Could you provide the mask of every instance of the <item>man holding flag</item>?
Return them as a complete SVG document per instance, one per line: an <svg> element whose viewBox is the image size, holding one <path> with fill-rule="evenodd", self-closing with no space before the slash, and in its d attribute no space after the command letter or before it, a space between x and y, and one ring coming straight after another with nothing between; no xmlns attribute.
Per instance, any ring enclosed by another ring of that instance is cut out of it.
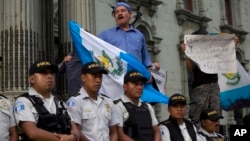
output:
<svg viewBox="0 0 250 141"><path fill-rule="evenodd" d="M84 64L91 61L96 61L104 66L108 71L108 75L103 76L103 84L100 90L101 93L105 94L111 98L111 99L116 100L120 98L121 94L116 92L122 91L123 80L124 74L128 71L133 69L139 71L144 77L148 78L149 82L152 82L150 71L149 71L153 66L148 52L146 46L144 37L142 33L129 24L129 19L130 21L132 15L130 6L126 3L122 2L118 2L114 7L115 13L115 18L117 22L117 26L100 34L99 38L83 30L79 25L74 22L69 22L69 26L72 39L74 44L74 48L82 63ZM153 103L168 103L168 97L158 91L153 87L151 83L147 83L144 87L143 94L141 98L143 101ZM154 68L159 71L159 64L154 62Z"/></svg>
<svg viewBox="0 0 250 141"><path fill-rule="evenodd" d="M127 3L123 2L118 2L114 7L114 17L117 25L114 27L110 29L108 29L99 34L98 37L107 42L131 54L141 62L144 66L150 70L152 66L155 70L159 70L160 68L159 64L156 62L152 64L149 53L148 54L147 47L145 41L144 35L138 30L133 27L129 22L132 16L131 8Z"/></svg>

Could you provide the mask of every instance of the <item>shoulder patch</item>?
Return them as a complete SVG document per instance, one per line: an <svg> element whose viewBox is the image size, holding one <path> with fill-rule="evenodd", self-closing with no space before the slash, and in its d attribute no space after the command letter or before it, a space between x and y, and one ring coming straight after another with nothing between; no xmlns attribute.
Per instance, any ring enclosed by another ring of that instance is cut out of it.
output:
<svg viewBox="0 0 250 141"><path fill-rule="evenodd" d="M0 99L0 109L5 110L9 109L8 108L7 103L5 99Z"/></svg>
<svg viewBox="0 0 250 141"><path fill-rule="evenodd" d="M75 106L76 100L74 98L70 98L67 102L67 104L66 102L67 106Z"/></svg>
<svg viewBox="0 0 250 141"><path fill-rule="evenodd" d="M18 101L15 105L15 110L16 112L25 110L25 106L23 101Z"/></svg>

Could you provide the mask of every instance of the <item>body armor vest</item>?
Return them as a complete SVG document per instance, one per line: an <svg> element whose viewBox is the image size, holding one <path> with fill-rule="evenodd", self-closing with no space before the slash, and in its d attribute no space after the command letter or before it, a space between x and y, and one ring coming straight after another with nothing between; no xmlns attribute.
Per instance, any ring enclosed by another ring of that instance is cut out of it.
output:
<svg viewBox="0 0 250 141"><path fill-rule="evenodd" d="M161 124L165 125L169 130L170 136L171 141L184 141L183 134L182 136L181 131L178 124L176 120L175 120L170 117L169 118L169 119L160 123ZM197 140L195 130L193 124L189 121L185 119L184 120L184 121L190 137L191 137L192 141L196 141Z"/></svg>
<svg viewBox="0 0 250 141"><path fill-rule="evenodd" d="M20 97L25 97L29 99L35 108L38 114L38 118L37 127L45 130L50 132L64 134L70 134L71 128L71 121L70 117L67 112L62 100L59 100L56 96L54 99L56 106L56 114L49 113L49 111L44 107L43 102L39 97L28 95L30 94L26 93L19 96ZM23 141L30 141L30 140L25 133L21 134L22 140Z"/></svg>
<svg viewBox="0 0 250 141"><path fill-rule="evenodd" d="M129 114L129 117L127 121L125 121L123 129L125 134L126 134L132 138L136 141L153 141L153 134L152 121L150 113L148 109L148 106L144 103L139 107L129 102L125 103L123 103Z"/></svg>

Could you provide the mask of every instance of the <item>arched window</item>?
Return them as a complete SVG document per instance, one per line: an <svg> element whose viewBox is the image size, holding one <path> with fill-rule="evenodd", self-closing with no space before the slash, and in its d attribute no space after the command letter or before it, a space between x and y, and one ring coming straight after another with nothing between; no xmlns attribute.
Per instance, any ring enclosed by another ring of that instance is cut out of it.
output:
<svg viewBox="0 0 250 141"><path fill-rule="evenodd" d="M141 20L139 21L135 24L135 28L136 28L144 35L146 44L147 44L147 48L149 52L152 62L157 61L157 55L160 51L159 49L159 45L162 39L153 35L153 30L150 25L145 22Z"/></svg>

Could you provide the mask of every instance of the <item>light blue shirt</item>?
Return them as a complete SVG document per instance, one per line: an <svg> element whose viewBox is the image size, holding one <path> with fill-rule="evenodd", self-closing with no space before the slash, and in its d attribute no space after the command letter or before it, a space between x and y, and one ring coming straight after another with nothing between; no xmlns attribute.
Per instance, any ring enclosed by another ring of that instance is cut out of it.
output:
<svg viewBox="0 0 250 141"><path fill-rule="evenodd" d="M98 37L107 42L131 54L141 62L142 62L143 65L147 67L151 67L152 65L152 64L149 53L148 54L147 47L145 41L144 35L138 30L136 29L131 25L129 30L125 31L119 27L117 26L114 27L106 30L102 32L98 35Z"/></svg>

